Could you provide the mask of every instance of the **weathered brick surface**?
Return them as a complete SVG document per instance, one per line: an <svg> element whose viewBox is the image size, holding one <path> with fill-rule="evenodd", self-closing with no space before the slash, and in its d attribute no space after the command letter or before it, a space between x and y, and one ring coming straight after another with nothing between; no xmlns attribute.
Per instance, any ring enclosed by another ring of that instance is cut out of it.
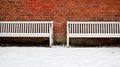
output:
<svg viewBox="0 0 120 67"><path fill-rule="evenodd" d="M72 21L120 21L120 0L0 0L0 20L3 21L34 21L53 20L54 22L54 39L60 41L65 41L66 35L66 22L67 20Z"/></svg>

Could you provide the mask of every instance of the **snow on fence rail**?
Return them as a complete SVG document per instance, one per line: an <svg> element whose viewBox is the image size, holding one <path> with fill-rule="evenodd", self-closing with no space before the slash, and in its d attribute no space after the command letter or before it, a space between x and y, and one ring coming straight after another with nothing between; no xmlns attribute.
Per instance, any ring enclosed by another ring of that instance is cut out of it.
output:
<svg viewBox="0 0 120 67"><path fill-rule="evenodd" d="M69 38L72 37L88 37L86 38L91 37L98 37L102 38L100 37L104 38L108 38L109 36L109 38L113 37L117 37L115 38L120 37L120 22L71 22L67 21L67 46L69 46Z"/></svg>
<svg viewBox="0 0 120 67"><path fill-rule="evenodd" d="M0 37L49 37L50 39L50 47L52 45L53 41L52 37L53 35L53 21L11 21L9 22L3 21L1 22L0 23Z"/></svg>

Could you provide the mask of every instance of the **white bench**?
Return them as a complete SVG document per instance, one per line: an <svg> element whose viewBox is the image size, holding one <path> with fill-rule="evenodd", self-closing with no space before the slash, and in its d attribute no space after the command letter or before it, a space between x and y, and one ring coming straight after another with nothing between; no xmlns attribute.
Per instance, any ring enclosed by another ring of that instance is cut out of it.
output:
<svg viewBox="0 0 120 67"><path fill-rule="evenodd" d="M67 46L69 46L69 38L72 38L70 37L75 38L119 38L120 36L120 22L71 22L67 21Z"/></svg>
<svg viewBox="0 0 120 67"><path fill-rule="evenodd" d="M0 37L49 37L50 41L50 44L48 45L52 46L53 42L53 21L12 21L6 22L8 21L3 21L1 22L0 23Z"/></svg>

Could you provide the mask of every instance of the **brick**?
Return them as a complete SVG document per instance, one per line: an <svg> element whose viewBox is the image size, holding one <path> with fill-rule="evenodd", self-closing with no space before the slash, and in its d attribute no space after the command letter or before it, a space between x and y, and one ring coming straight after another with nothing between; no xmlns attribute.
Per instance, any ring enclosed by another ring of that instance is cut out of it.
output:
<svg viewBox="0 0 120 67"><path fill-rule="evenodd" d="M67 1L66 5L68 8L72 8L75 7L75 1L71 0Z"/></svg>
<svg viewBox="0 0 120 67"><path fill-rule="evenodd" d="M19 20L24 21L42 21L53 20L54 22L54 36L55 40L62 41L66 39L66 22L69 21L120 21L120 0L1 0L0 3L0 21L4 20L8 21L11 20L15 21Z"/></svg>

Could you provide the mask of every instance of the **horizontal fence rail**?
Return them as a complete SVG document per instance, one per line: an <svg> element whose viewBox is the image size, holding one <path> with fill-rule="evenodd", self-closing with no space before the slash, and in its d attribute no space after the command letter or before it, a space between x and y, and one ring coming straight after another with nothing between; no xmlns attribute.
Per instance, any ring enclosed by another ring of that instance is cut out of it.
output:
<svg viewBox="0 0 120 67"><path fill-rule="evenodd" d="M94 34L92 33L97 34L120 34L120 22L80 22L76 23L78 22L73 23L69 22L68 25L69 32L67 33L72 34Z"/></svg>

